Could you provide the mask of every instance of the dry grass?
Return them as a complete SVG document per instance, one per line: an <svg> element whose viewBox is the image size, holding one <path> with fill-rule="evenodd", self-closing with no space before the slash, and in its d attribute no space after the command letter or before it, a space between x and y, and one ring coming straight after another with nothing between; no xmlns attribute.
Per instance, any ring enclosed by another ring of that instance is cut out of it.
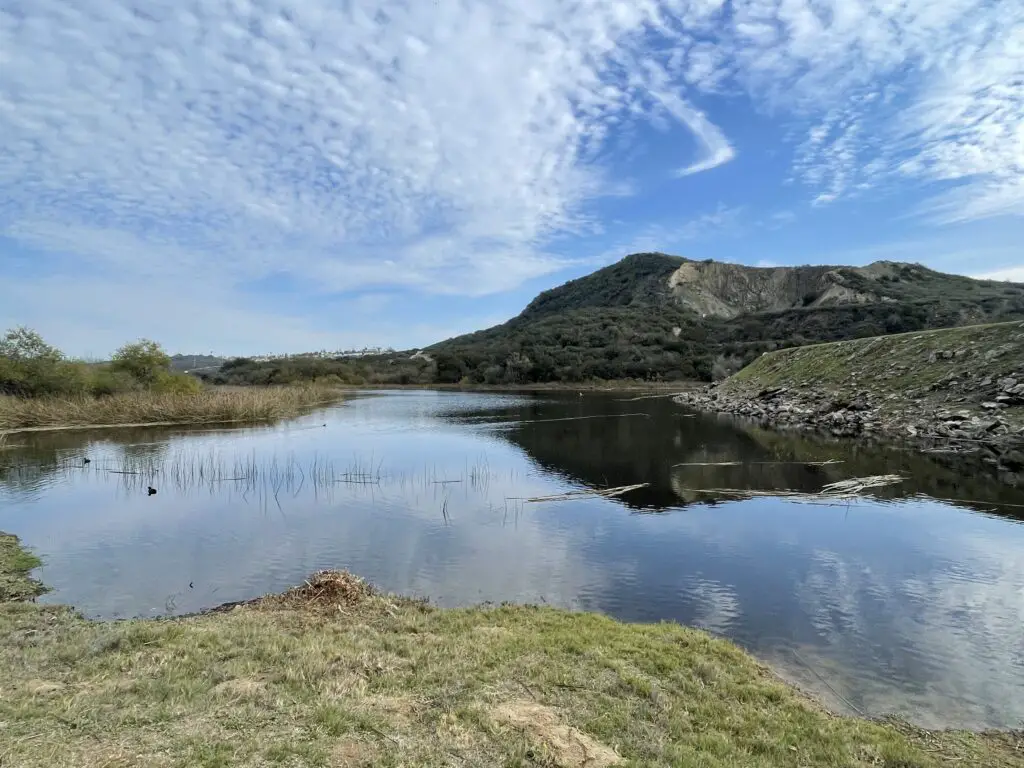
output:
<svg viewBox="0 0 1024 768"><path fill-rule="evenodd" d="M921 768L943 765L1023 766L1017 734L930 733L899 724L834 717L820 709L732 644L674 624L626 625L599 615L530 607L441 610L417 602L378 594L358 578L322 572L289 593L182 620L86 622L65 609L9 601L0 605L0 729L0 763L4 766L472 766L699 766L703 768L794 766Z"/></svg>
<svg viewBox="0 0 1024 768"><path fill-rule="evenodd" d="M11 431L46 428L67 428L122 425L253 422L269 421L294 415L314 406L337 401L343 396L338 390L307 386L257 388L212 388L193 394L130 393L97 398L93 397L28 399L0 396L0 429Z"/></svg>

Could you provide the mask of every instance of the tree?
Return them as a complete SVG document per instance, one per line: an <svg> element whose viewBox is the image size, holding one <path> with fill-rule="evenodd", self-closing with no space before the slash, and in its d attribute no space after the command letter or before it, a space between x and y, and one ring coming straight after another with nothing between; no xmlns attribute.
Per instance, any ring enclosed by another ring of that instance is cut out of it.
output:
<svg viewBox="0 0 1024 768"><path fill-rule="evenodd" d="M146 339L141 339L136 342L126 344L116 351L112 360L112 369L126 372L139 382L147 386L151 386L170 372L170 358L159 343Z"/></svg>
<svg viewBox="0 0 1024 768"><path fill-rule="evenodd" d="M0 340L0 356L20 362L36 361L46 363L57 363L65 358L61 351L45 342L39 333L24 326L8 330Z"/></svg>

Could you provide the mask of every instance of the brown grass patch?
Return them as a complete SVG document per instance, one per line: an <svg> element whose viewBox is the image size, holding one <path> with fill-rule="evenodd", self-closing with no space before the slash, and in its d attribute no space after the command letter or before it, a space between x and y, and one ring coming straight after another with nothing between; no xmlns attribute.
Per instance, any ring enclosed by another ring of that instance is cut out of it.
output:
<svg viewBox="0 0 1024 768"><path fill-rule="evenodd" d="M197 393L166 393L138 392L99 397L33 398L26 399L0 395L0 429L9 432L54 429L99 428L119 426L237 423L258 423L294 416L314 407L338 402L345 396L340 390L314 386L205 389Z"/></svg>
<svg viewBox="0 0 1024 768"><path fill-rule="evenodd" d="M230 679L215 685L212 691L216 694L228 698L248 699L259 698L264 694L267 689L267 684L259 680L245 679Z"/></svg>
<svg viewBox="0 0 1024 768"><path fill-rule="evenodd" d="M614 750L573 727L563 723L555 709L530 701L518 700L501 704L492 711L492 716L498 721L522 731L529 739L542 747L554 763L562 768L604 768L618 764L623 760Z"/></svg>
<svg viewBox="0 0 1024 768"><path fill-rule="evenodd" d="M372 766L377 760L377 751L364 741L350 740L345 740L335 746L331 751L328 764L332 768L361 768L365 766Z"/></svg>

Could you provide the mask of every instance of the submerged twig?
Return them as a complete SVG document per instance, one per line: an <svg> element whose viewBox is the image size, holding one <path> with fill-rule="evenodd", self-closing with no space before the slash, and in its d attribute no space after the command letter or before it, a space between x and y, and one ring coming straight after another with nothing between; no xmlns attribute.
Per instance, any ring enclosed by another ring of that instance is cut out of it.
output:
<svg viewBox="0 0 1024 768"><path fill-rule="evenodd" d="M516 420L512 423L528 424L529 423L537 423L558 422L589 419L606 418L633 417L641 417L650 418L650 414L644 413L626 413L622 414L604 414L567 417L548 419L526 420Z"/></svg>
<svg viewBox="0 0 1024 768"><path fill-rule="evenodd" d="M631 398L617 399L618 402L631 402L652 399L669 398L676 397L687 393L677 392L675 393L663 394L645 395Z"/></svg>
<svg viewBox="0 0 1024 768"><path fill-rule="evenodd" d="M830 459L825 461L768 461L746 462L735 461L713 462L689 462L673 464L672 467L720 467L743 466L784 465L798 465L820 467L846 463L842 460Z"/></svg>
<svg viewBox="0 0 1024 768"><path fill-rule="evenodd" d="M679 490L700 494L733 496L740 498L777 497L810 501L831 500L829 501L859 498L863 498L862 492L869 489L885 487L902 482L904 478L900 475L878 475L858 478L853 478L828 484L819 491L815 492L796 491L785 489L764 490L716 488L708 489L684 488Z"/></svg>
<svg viewBox="0 0 1024 768"><path fill-rule="evenodd" d="M606 489L591 489L581 490L546 496L527 498L523 500L528 503L569 500L584 497L597 496L599 497L610 498L622 495L631 491L647 487L650 483L643 483Z"/></svg>

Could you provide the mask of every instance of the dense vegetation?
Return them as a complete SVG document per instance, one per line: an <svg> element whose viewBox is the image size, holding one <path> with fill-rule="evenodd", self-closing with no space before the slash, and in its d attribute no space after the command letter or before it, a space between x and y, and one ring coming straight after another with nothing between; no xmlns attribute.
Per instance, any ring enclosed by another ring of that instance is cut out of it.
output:
<svg viewBox="0 0 1024 768"><path fill-rule="evenodd" d="M454 383L502 385L630 379L652 381L719 379L727 376L768 351L807 344L985 322L1024 318L1024 286L942 274L917 265L884 263L863 269L810 267L793 285L819 286L794 300L793 306L780 311L744 314L730 319L700 315L674 298L667 279L686 260L662 254L634 254L609 267L540 294L519 316L499 326L441 342L416 355L405 353L355 358L296 357L260 363L244 359L229 361L211 379L218 382L264 384L323 379L349 384L411 384ZM826 272L838 274L844 288L878 299L856 303L820 304Z"/></svg>
<svg viewBox="0 0 1024 768"><path fill-rule="evenodd" d="M24 398L83 396L98 396L141 391L184 394L198 392L202 386L196 378L172 371L170 358L158 343L144 339L126 344L116 351L110 362L99 364L69 359L63 352L46 342L36 331L20 326L7 331L0 339L0 394Z"/></svg>

